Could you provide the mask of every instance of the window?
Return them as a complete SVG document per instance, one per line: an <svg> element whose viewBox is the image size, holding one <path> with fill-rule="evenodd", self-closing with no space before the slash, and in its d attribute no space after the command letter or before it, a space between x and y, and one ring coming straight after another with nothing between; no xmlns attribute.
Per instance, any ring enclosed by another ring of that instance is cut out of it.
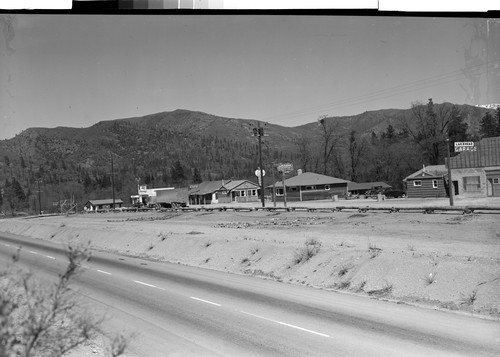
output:
<svg viewBox="0 0 500 357"><path fill-rule="evenodd" d="M290 191L297 191L297 187L292 187L291 186Z"/></svg>
<svg viewBox="0 0 500 357"><path fill-rule="evenodd" d="M247 195L250 196L257 196L257 190L255 189L250 189L248 190L247 191Z"/></svg>
<svg viewBox="0 0 500 357"><path fill-rule="evenodd" d="M413 182L413 186L417 187L422 186L422 181L420 180L416 180L414 181Z"/></svg>
<svg viewBox="0 0 500 357"><path fill-rule="evenodd" d="M463 182L464 190L467 192L480 192L480 177L478 176L471 176L469 177L465 177L463 178Z"/></svg>
<svg viewBox="0 0 500 357"><path fill-rule="evenodd" d="M246 191L242 190L240 192L239 190L240 196L241 197L246 197Z"/></svg>
<svg viewBox="0 0 500 357"><path fill-rule="evenodd" d="M308 190L315 190L316 188L316 186L306 186L305 189Z"/></svg>
<svg viewBox="0 0 500 357"><path fill-rule="evenodd" d="M438 180L432 180L433 189L434 188L438 188Z"/></svg>
<svg viewBox="0 0 500 357"><path fill-rule="evenodd" d="M325 185L325 190L330 190L330 185Z"/></svg>
<svg viewBox="0 0 500 357"><path fill-rule="evenodd" d="M493 184L500 184L500 179L498 178L493 178Z"/></svg>
<svg viewBox="0 0 500 357"><path fill-rule="evenodd" d="M278 196L282 196L283 194L283 188L277 188L276 191L276 195Z"/></svg>

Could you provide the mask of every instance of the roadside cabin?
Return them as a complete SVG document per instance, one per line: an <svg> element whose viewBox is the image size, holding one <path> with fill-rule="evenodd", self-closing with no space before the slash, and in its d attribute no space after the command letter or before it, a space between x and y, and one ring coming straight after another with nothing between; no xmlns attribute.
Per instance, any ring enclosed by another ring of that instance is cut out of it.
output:
<svg viewBox="0 0 500 357"><path fill-rule="evenodd" d="M248 202L258 202L259 200L260 189L257 183L247 180L232 180L225 183L221 190L219 191L218 202L222 203L241 202L239 203Z"/></svg>
<svg viewBox="0 0 500 357"><path fill-rule="evenodd" d="M304 201L330 199L335 195L342 197L346 195L348 191L348 185L349 181L311 172L305 172L293 177L286 179L284 185L282 181L275 182L276 196L276 201L284 201L284 189L285 187L287 201ZM272 196L273 185L266 187Z"/></svg>
<svg viewBox="0 0 500 357"><path fill-rule="evenodd" d="M448 175L446 165L433 165L431 166L423 167L422 169L410 175L403 180L406 184L407 188L407 198L433 198L448 197Z"/></svg>
<svg viewBox="0 0 500 357"><path fill-rule="evenodd" d="M94 212L102 210L109 210L113 208L113 199L102 199L100 200L90 200L85 203L84 207L84 211L87 212ZM120 199L115 199L114 202L114 208L121 208L124 202Z"/></svg>
<svg viewBox="0 0 500 357"><path fill-rule="evenodd" d="M216 181L206 181L190 186L188 194L190 204L203 205L207 204L218 203L221 192L227 191L222 180L218 180Z"/></svg>

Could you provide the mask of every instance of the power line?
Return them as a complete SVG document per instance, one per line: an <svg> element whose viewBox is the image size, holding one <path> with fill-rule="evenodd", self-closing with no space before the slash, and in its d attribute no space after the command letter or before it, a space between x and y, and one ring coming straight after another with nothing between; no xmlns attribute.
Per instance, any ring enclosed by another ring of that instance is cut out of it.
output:
<svg viewBox="0 0 500 357"><path fill-rule="evenodd" d="M328 110L350 106L385 98L398 94L407 93L431 87L435 87L464 79L464 73L477 71L477 75L483 74L489 70L495 68L499 61L470 66L450 72L409 82L407 83L361 95L342 99L320 105L305 108L301 110L286 113L267 117L262 120L266 120L284 117L295 117L302 116Z"/></svg>

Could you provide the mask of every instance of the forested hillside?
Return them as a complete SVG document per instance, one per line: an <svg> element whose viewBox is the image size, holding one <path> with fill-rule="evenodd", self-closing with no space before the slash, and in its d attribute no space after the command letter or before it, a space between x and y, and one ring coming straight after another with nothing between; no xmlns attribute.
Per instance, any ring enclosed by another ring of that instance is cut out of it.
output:
<svg viewBox="0 0 500 357"><path fill-rule="evenodd" d="M29 128L11 139L0 141L0 185L3 192L0 203L4 212L19 210L37 211L39 197L44 211L56 211L56 202L74 197L80 205L93 198L110 198L113 171L116 196L127 203L136 191L138 182L153 187L186 186L201 180L256 179L254 172L258 165L258 151L257 138L253 136L252 129L258 125L264 127L263 150L264 169L268 172L264 184L270 184L273 164L291 161L296 169L321 173L359 182L372 181L385 181L396 187L401 187L403 178L426 164L443 163L445 150L444 136L449 135L454 141L477 140L482 136L494 135L499 127L500 112L466 105L435 104L431 102L424 104L416 104L406 110L380 110L349 117L322 117L302 126L291 128L245 119L224 118L209 114L184 110L159 113L142 117L102 121L88 128Z"/></svg>

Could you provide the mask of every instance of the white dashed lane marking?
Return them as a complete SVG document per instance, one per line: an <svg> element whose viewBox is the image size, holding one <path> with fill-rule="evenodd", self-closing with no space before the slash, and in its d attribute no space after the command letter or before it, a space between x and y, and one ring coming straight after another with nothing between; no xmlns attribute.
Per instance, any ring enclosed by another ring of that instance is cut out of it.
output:
<svg viewBox="0 0 500 357"><path fill-rule="evenodd" d="M96 271L100 273L108 275L113 275L111 273L101 270L97 269Z"/></svg>
<svg viewBox="0 0 500 357"><path fill-rule="evenodd" d="M240 311L241 313L249 315L258 318L268 321L272 322L285 326L297 329L303 331L318 335L323 337L330 338L330 336L329 335L318 332L287 323L276 320L271 319L257 315L249 313L244 311Z"/></svg>
<svg viewBox="0 0 500 357"><path fill-rule="evenodd" d="M28 251L33 254L38 255L38 253L34 251Z"/></svg>
<svg viewBox="0 0 500 357"><path fill-rule="evenodd" d="M54 260L57 258L50 256L47 255L46 257L50 259Z"/></svg>
<svg viewBox="0 0 500 357"><path fill-rule="evenodd" d="M142 285L158 289L162 290L166 290L163 288L159 287L155 285L150 284L136 280L134 280L134 282Z"/></svg>
<svg viewBox="0 0 500 357"><path fill-rule="evenodd" d="M206 300L198 298L191 296L190 298L195 300L207 303L213 305L217 306L221 306L220 304L216 303Z"/></svg>

